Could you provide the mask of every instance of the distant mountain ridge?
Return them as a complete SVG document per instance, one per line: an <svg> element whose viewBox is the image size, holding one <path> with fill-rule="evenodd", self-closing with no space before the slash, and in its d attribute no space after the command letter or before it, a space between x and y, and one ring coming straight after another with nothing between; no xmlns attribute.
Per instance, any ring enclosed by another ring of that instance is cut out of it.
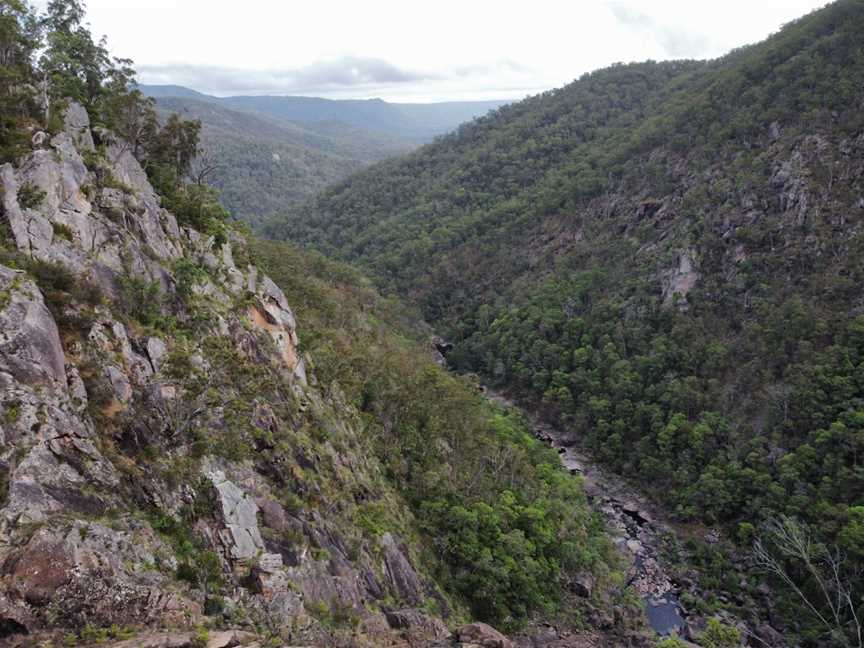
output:
<svg viewBox="0 0 864 648"><path fill-rule="evenodd" d="M206 99L166 96L157 100L157 111L165 118L172 113L179 113L186 118L200 120L202 124L202 146L208 159L219 160L206 180L221 191L221 201L235 217L254 226L261 220L281 212L370 163L411 150L414 146L411 142L382 133L331 122L303 124L276 119L266 115L236 111Z"/></svg>
<svg viewBox="0 0 864 648"><path fill-rule="evenodd" d="M222 201L235 217L257 228L261 222L283 213L368 164L409 152L421 144L499 106L503 102L450 102L431 104L392 104L379 100L333 100L309 97L244 96L220 98L177 85L141 85L140 91L156 100L158 111L165 116L175 112L203 123L202 143L206 152L221 161L207 179L222 193Z"/></svg>
<svg viewBox="0 0 864 648"><path fill-rule="evenodd" d="M352 126L380 131L388 134L406 138L421 143L454 129L461 124L483 115L510 102L506 100L437 102L421 104L387 102L381 99L355 100L339 100L301 96L243 96L219 97L204 94L182 86L170 85L143 85L139 87L144 94L159 100L170 97L189 98L212 102L234 110L256 113L294 122L339 122Z"/></svg>

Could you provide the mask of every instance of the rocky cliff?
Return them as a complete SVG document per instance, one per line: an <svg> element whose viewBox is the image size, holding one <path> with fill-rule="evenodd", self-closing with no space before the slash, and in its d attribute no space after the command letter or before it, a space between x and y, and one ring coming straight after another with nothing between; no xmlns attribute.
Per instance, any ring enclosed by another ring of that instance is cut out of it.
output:
<svg viewBox="0 0 864 648"><path fill-rule="evenodd" d="M244 242L236 237L222 245L179 223L161 204L130 148L103 129L90 129L86 111L72 103L58 134L33 133L33 151L17 165L0 166L3 237L0 277L0 644L17 645L43 638L73 643L138 636L128 645L206 645L202 623L226 632L210 631L210 644L224 646L253 641L315 645L422 645L449 636L452 606L425 572L408 539L396 533L370 534L351 522L360 506L381 505L398 517L409 515L399 496L381 478L379 464L358 439L359 417L335 389L322 390L304 358L292 309L276 284L247 263Z"/></svg>

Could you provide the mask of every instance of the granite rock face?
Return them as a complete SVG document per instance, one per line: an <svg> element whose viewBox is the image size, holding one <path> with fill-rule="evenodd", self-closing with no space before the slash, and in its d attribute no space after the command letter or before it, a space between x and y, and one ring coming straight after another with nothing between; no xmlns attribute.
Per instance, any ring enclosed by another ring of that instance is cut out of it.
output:
<svg viewBox="0 0 864 648"><path fill-rule="evenodd" d="M257 518L258 508L256 502L229 480L221 470L214 468L205 471L205 475L212 483L217 495L217 508L220 513L224 527L220 532L220 538L232 560L246 560L254 558L265 548L258 526Z"/></svg>
<svg viewBox="0 0 864 648"><path fill-rule="evenodd" d="M33 138L33 151L16 165L0 166L0 223L9 235L3 244L16 267L0 266L0 644L18 645L43 639L56 642L85 628L132 627L138 638L112 645L185 646L195 643L193 627L212 617L229 631L211 636L213 646L256 645L249 628L267 628L289 646L421 646L449 635L444 619L419 611L430 602L446 616L451 606L394 531L375 538L354 525L355 494L382 491L381 467L353 450L362 421L334 392L322 393L307 370L295 316L282 290L253 266L234 263L246 243L234 234L225 245L180 224L162 205L130 147L101 128L94 134L84 109L70 102L62 132ZM327 430L326 442L309 433L314 429ZM149 287L130 297L128 285ZM135 319L146 308L148 324Z"/></svg>
<svg viewBox="0 0 864 648"><path fill-rule="evenodd" d="M37 287L23 272L0 266L0 355L0 363L13 380L28 386L45 385L49 387L64 386L66 382L65 359L56 324Z"/></svg>
<svg viewBox="0 0 864 648"><path fill-rule="evenodd" d="M72 102L66 112L64 131L50 138L49 148L36 150L16 169L10 164L0 165L0 181L3 187L2 210L17 247L21 252L43 261L60 263L77 276L87 276L109 294L115 293L117 277L127 272L137 277L158 281L166 288L170 286L170 273L166 265L182 256L181 232L173 215L162 208L140 165L126 148L113 143L100 163L103 173L108 173L121 188L98 186L97 175L88 168L81 153L94 151L86 110Z"/></svg>

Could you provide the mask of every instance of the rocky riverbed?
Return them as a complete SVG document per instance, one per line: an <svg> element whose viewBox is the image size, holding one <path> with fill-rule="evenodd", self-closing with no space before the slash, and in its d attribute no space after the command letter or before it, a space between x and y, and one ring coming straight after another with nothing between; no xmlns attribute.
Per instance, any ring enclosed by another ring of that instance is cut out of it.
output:
<svg viewBox="0 0 864 648"><path fill-rule="evenodd" d="M680 592L662 563L662 545L674 530L664 519L663 512L653 505L642 495L618 476L600 467L588 456L573 445L570 438L549 424L535 417L533 423L535 436L557 450L564 466L572 473L582 477L584 489L594 509L603 514L616 545L628 564L627 582L645 601L647 618L653 630L664 636L673 633L684 634L685 620L678 599ZM514 403L500 393L486 389L485 394L489 399L506 407L517 407Z"/></svg>
<svg viewBox="0 0 864 648"><path fill-rule="evenodd" d="M674 531L662 518L662 514L650 502L615 475L603 470L576 448L563 446L554 428L542 422L535 422L535 435L558 450L563 465L572 473L582 476L585 491L594 508L603 514L617 546L629 564L628 583L644 599L649 623L658 634L665 635L682 630L685 622L678 604L678 590L662 564L661 557L663 538Z"/></svg>
<svg viewBox="0 0 864 648"><path fill-rule="evenodd" d="M680 550L683 538L682 531L671 522L665 512L618 475L602 468L587 454L580 449L572 434L557 428L523 408L524 413L532 416L535 436L558 451L563 465L573 474L581 476L586 494L595 510L604 516L615 543L628 565L627 581L644 601L647 620L651 628L663 637L675 633L686 640L698 641L708 619L689 610L680 602L687 594L692 599L704 599L706 595L698 585L698 574L692 569L676 578L671 565L665 564L663 556L668 554L665 550L674 545ZM720 610L716 614L724 624L737 627L746 645L776 647L788 645L783 636L767 619L753 613L746 623L727 610ZM771 593L764 585L758 588L759 604L751 599L745 607L752 610L774 608ZM519 407L504 395L489 389L483 389L487 398L505 407ZM709 543L719 542L720 538L716 531L704 529L704 540ZM730 602L733 595L721 591L719 600Z"/></svg>

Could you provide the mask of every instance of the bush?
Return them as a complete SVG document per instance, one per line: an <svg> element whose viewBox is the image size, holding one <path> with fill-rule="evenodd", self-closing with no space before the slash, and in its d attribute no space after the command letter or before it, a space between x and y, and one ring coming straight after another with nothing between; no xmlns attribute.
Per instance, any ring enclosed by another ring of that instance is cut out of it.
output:
<svg viewBox="0 0 864 648"><path fill-rule="evenodd" d="M135 277L127 272L118 279L119 294L117 304L123 314L145 326L160 328L164 323L162 311L164 297L158 282L151 282L139 277Z"/></svg>
<svg viewBox="0 0 864 648"><path fill-rule="evenodd" d="M736 628L725 625L716 618L711 618L708 622L706 630L699 638L700 645L704 648L736 648L740 646L741 640L740 632Z"/></svg>
<svg viewBox="0 0 864 648"><path fill-rule="evenodd" d="M46 192L28 182L20 186L17 193L17 199L19 204L22 209L34 209L41 205L47 195Z"/></svg>
<svg viewBox="0 0 864 648"><path fill-rule="evenodd" d="M656 644L656 648L685 648L685 643L675 636L671 636L660 641Z"/></svg>
<svg viewBox="0 0 864 648"><path fill-rule="evenodd" d="M62 264L33 258L18 258L17 261L34 279L42 292L46 303L59 328L63 330L85 331L93 324L93 313L85 307L94 308L103 303L104 297L99 286L82 277L77 277Z"/></svg>
<svg viewBox="0 0 864 648"><path fill-rule="evenodd" d="M195 184L184 184L178 177L176 171L164 164L151 164L147 166L148 177L154 188L161 197L163 206L175 215L179 224L191 227L203 233L214 237L214 245L220 246L227 241L229 212L218 202L218 191L207 186Z"/></svg>
<svg viewBox="0 0 864 648"><path fill-rule="evenodd" d="M73 241L74 234L71 228L65 224L53 222L52 225L54 236L57 237L62 238L68 241Z"/></svg>
<svg viewBox="0 0 864 648"><path fill-rule="evenodd" d="M214 616L222 614L225 609L225 600L219 595L207 597L205 601L203 611L206 616Z"/></svg>
<svg viewBox="0 0 864 648"><path fill-rule="evenodd" d="M29 133L24 127L22 120L16 118L4 116L0 116L0 164L7 163L14 163L21 157L30 151L29 142Z"/></svg>

